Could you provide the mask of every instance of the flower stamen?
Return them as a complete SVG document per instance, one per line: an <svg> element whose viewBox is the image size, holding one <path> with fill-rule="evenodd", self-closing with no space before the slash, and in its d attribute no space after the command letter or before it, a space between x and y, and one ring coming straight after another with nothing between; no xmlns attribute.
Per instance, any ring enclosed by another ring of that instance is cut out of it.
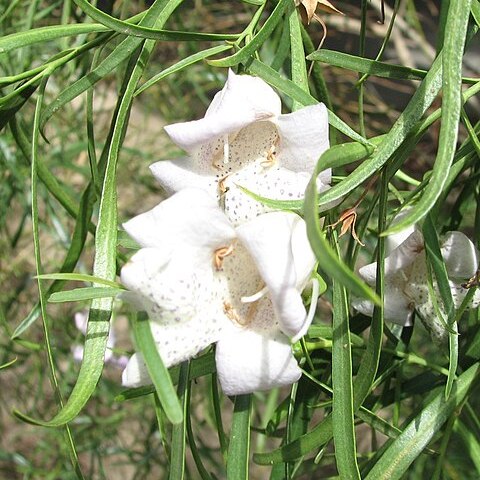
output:
<svg viewBox="0 0 480 480"><path fill-rule="evenodd" d="M217 271L221 270L223 266L223 262L224 258L232 254L234 250L234 245L232 244L230 245L225 247L221 247L214 251L214 265Z"/></svg>
<svg viewBox="0 0 480 480"><path fill-rule="evenodd" d="M461 284L462 288L466 289L470 289L470 288L479 286L480 282L480 270L478 270L473 277L472 277L465 283Z"/></svg>
<svg viewBox="0 0 480 480"><path fill-rule="evenodd" d="M235 309L230 303L226 302L224 302L224 311L228 318L234 322L242 326L246 324L242 318L240 316Z"/></svg>
<svg viewBox="0 0 480 480"><path fill-rule="evenodd" d="M226 186L225 183L227 179L231 174L232 173L228 173L228 174L222 177L218 182L219 192L220 190L220 195L222 195L226 193L229 189L230 188Z"/></svg>
<svg viewBox="0 0 480 480"><path fill-rule="evenodd" d="M272 144L267 152L265 152L265 158L262 162L261 160L261 166L265 168L267 168L273 166L276 162L276 142Z"/></svg>
<svg viewBox="0 0 480 480"><path fill-rule="evenodd" d="M238 314L237 310L228 302L224 302L224 311L227 317L233 322L234 322L240 326L245 327L249 325L253 320L257 311L258 305L257 303L252 303L249 307L247 313L246 318L244 318Z"/></svg>

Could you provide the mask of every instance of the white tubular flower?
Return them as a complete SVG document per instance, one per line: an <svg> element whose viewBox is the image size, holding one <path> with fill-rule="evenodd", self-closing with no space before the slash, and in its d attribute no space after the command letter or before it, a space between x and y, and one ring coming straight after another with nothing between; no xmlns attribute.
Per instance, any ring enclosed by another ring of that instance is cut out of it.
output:
<svg viewBox="0 0 480 480"><path fill-rule="evenodd" d="M416 230L385 258L385 275L384 316L385 320L404 325L411 325L411 317L414 310L418 313L424 324L438 343L442 343L446 337L447 332L442 321L438 318L428 286L427 279L427 267L423 237L420 231ZM462 285L476 274L480 258L479 252L471 241L462 232L448 232L441 241L441 251L446 267L449 278L449 283L455 307L459 307L469 290ZM377 262L362 267L359 271L360 276L371 286L375 286ZM368 301L357 299L353 303L354 308L367 315L371 316L373 311L373 305ZM433 285L439 310L445 322L446 316L436 281ZM480 291L477 290L469 307L474 309L480 305Z"/></svg>
<svg viewBox="0 0 480 480"><path fill-rule="evenodd" d="M417 226L415 224L400 231L396 233L389 235L385 238L385 247L386 255L390 254L391 252L406 240L411 234L417 230ZM396 225L408 215L411 210L411 207L408 207L401 210L393 219L390 225L391 228Z"/></svg>
<svg viewBox="0 0 480 480"><path fill-rule="evenodd" d="M269 85L259 78L246 75L237 75L229 70L228 79L222 91L216 94L203 119L170 125L165 128L172 140L188 153L189 157L171 161L160 161L151 166L152 172L169 194L188 187L195 187L204 189L220 202L229 220L236 226L270 210L238 188L241 186L258 195L277 200L294 200L303 198L306 186L320 155L329 148L327 110L323 104L306 107L293 113L282 115L280 98ZM331 169L320 173L318 180L319 191L328 189L331 178Z"/></svg>
<svg viewBox="0 0 480 480"><path fill-rule="evenodd" d="M308 242L305 223L297 214L285 212L274 212L262 215L235 229L219 208L215 199L201 189L184 189L163 202L152 210L136 217L124 225L125 229L142 247L123 268L121 274L122 283L130 290L126 296L136 307L148 313L153 335L163 361L168 367L190 358L212 343L217 342L216 361L220 382L225 393L233 395L262 390L293 383L300 377L301 372L291 352L290 339L305 331L309 319L301 298L301 292L309 280L316 261ZM137 353L132 356L123 374L123 384L130 387L151 383L141 355Z"/></svg>

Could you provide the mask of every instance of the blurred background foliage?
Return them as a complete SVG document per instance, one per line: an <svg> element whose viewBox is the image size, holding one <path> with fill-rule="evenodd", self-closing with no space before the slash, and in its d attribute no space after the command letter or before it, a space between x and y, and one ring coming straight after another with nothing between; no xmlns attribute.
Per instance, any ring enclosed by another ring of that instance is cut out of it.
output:
<svg viewBox="0 0 480 480"><path fill-rule="evenodd" d="M38 317L18 335L18 329L38 302L31 213L32 207L29 143L31 139L39 80L26 87L19 96L12 93L32 77L18 77L98 38L100 42L76 55L50 76L45 92L45 105L51 104L67 87L83 77L111 53L126 36L109 32L63 37L47 42L35 43L0 54L0 127L0 331L0 383L0 477L11 479L77 479L64 429L50 429L27 424L12 415L13 408L37 418L49 419L59 410L45 361L44 331ZM93 479L120 478L131 479L166 478L169 462L171 428L151 394L119 402L121 369L108 362L91 400L70 425L83 476ZM157 205L163 194L147 168L154 160L178 157L181 153L167 138L161 127L168 123L199 118L226 79L226 70L201 61L163 78L136 96L131 109L117 171L119 222ZM394 7L398 13L382 61L428 70L443 36L441 25L448 1L386 1L335 1L344 15L321 14L328 30L322 49L375 58L387 34ZM403 428L420 410L429 391L443 383L449 359L434 346L418 321L411 341L412 329L389 329L375 386L364 405L376 414L375 421L356 418L358 460L364 468L384 444L390 427ZM127 59L95 85L91 104L85 92L61 107L44 126L38 152L43 165L77 207L90 180L88 115L93 121L96 155L100 158L109 141L109 132L123 80L130 66ZM359 72L324 62L313 75L323 74L332 110L356 131L364 131L367 139L387 132L418 88L418 81L370 76L359 90ZM293 390L254 394L251 451L267 452L311 430L331 407L331 393L304 377ZM455 410L403 478L428 478L475 479L480 477L480 431L478 395L472 393L464 403L460 421ZM195 379L189 391L191 430L187 442L194 447L211 478L225 478L225 465L217 430L214 374ZM169 19L164 28L177 31L239 33L248 25L260 2L185 0ZM93 22L72 1L0 0L0 30L3 36L47 26ZM43 272L58 272L69 248L75 221L41 181L38 186L39 235ZM63 398L69 397L80 367L72 358L71 346L82 344L84 336L75 328L74 315L88 306L88 302L48 304L52 350ZM479 199L478 155L475 166L463 172L448 192L435 220L438 232L460 228L478 243ZM332 441L314 446L298 461L262 467L251 461L249 478L325 478L338 476ZM393 180L389 197L392 211L432 166L438 143L438 121L424 134L402 168L411 178ZM320 329L331 324L331 292L321 299L317 315L318 336L312 335L314 370L310 371L323 386L331 381L331 331ZM176 63L215 44L208 41L158 41L139 85ZM281 50L285 24L281 21L257 52L260 60L291 79L289 52ZM359 254L358 264L369 262L375 252L377 211L368 208L379 187L371 186L357 213L366 246ZM477 312L470 312L461 327L460 362L463 370L480 359L480 341ZM98 0L98 9L124 20L144 11L152 2ZM370 320L358 315L352 317L353 371L358 371ZM113 325L118 337L118 355L132 350L127 318L120 305L115 303ZM479 45L475 38L469 45L464 59L463 76L479 78ZM75 271L91 274L94 255L94 237L88 234ZM321 24L314 21L306 29L305 45L318 46L324 34ZM187 447L185 478L207 478ZM477 97L465 106L465 116L476 129L480 111ZM344 238L340 244L352 266L358 252L353 240ZM232 412L231 400L220 397L225 427L228 433ZM337 180L349 174L353 168L349 165L334 170ZM269 17L277 2L267 2L261 20ZM460 142L469 139L464 124L460 125ZM292 107L292 99L282 93L286 112ZM364 192L360 187L347 202L345 208ZM363 97L364 120L359 115L359 91ZM99 203L95 203L91 222L96 223ZM438 97L428 112L442 105ZM312 94L322 97L312 81ZM349 140L337 134L337 143ZM377 418L387 419L387 426Z"/></svg>

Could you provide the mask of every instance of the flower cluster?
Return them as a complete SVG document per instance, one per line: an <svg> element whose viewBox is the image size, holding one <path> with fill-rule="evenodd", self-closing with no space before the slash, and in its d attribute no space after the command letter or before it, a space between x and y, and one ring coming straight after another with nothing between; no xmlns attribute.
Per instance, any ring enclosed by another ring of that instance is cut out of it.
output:
<svg viewBox="0 0 480 480"><path fill-rule="evenodd" d="M154 175L171 196L153 209L132 219L123 226L142 247L121 270L121 281L129 290L123 297L148 314L153 335L165 366L171 366L192 357L212 343L216 343L216 364L221 387L227 395L242 394L290 384L298 380L302 373L291 351L291 344L305 333L312 319L316 302L314 298L308 313L303 305L301 293L310 281L316 260L307 239L305 221L295 213L271 210L246 192L277 200L302 198L317 160L329 146L327 110L322 103L282 116L280 97L260 78L230 73L226 85L214 98L203 119L164 127L172 140L189 154L187 158L158 162L151 167ZM123 373L124 386L138 386L151 383L141 354L135 353ZM329 170L318 176L317 183L319 191L328 188L331 174Z"/></svg>
<svg viewBox="0 0 480 480"><path fill-rule="evenodd" d="M413 313L415 310L437 344L444 344L448 332L445 326L446 315L437 284L433 281L433 292L429 292L428 279L428 270L423 236L419 230L413 228L406 232L402 232L389 239L392 250L385 259L384 312L384 319L404 326L411 325ZM468 280L475 276L479 265L480 255L473 243L461 232L454 231L446 233L441 241L441 251L447 271L451 293L455 308L459 308L468 292ZM377 263L372 263L359 269L360 276L371 286L375 286ZM360 312L371 316L374 308L370 301L363 300L354 300L354 307ZM480 292L477 289L468 307L475 308L480 305Z"/></svg>

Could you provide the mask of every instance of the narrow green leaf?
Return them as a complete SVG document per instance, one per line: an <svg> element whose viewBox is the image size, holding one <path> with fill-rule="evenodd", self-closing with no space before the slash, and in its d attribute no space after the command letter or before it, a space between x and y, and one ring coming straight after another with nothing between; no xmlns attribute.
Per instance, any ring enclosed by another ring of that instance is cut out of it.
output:
<svg viewBox="0 0 480 480"><path fill-rule="evenodd" d="M458 418L454 425L454 429L459 435L463 443L469 454L469 456L477 472L476 476L480 476L480 443L478 438L473 431L469 428L461 421Z"/></svg>
<svg viewBox="0 0 480 480"><path fill-rule="evenodd" d="M48 299L48 302L53 303L74 302L79 301L90 300L98 298L115 297L122 292L125 291L124 289L107 287L104 288L100 287L88 287L84 288L80 288L66 291L52 293Z"/></svg>
<svg viewBox="0 0 480 480"><path fill-rule="evenodd" d="M357 411L369 394L373 387L379 364L382 347L384 323L384 294L385 282L384 278L385 260L385 240L379 237L377 247L377 262L375 291L381 302L374 306L371 325L365 351L354 381L354 411ZM378 230L385 228L387 214L388 190L389 179L388 172L384 169L382 173L379 202Z"/></svg>
<svg viewBox="0 0 480 480"><path fill-rule="evenodd" d="M309 60L322 62L327 64L370 75L385 78L390 78L404 80L423 80L428 71L378 61L344 53L325 49L321 49L309 55L307 58ZM462 78L463 83L475 84L480 79L472 78Z"/></svg>
<svg viewBox="0 0 480 480"><path fill-rule="evenodd" d="M332 416L330 415L312 429L311 431L290 443L272 452L264 453L254 453L253 460L260 465L271 465L277 463L295 460L311 451L324 445L331 440L333 433Z"/></svg>
<svg viewBox="0 0 480 480"><path fill-rule="evenodd" d="M423 191L421 197L417 203L401 221L393 227L382 233L383 236L398 232L419 221L431 210L442 193L455 154L461 110L462 100L461 86L462 82L462 62L471 5L471 0L459 0L450 3L447 19L448 28L446 28L442 58L443 79L442 86L443 95L442 100L442 120L440 129L438 150L437 155L428 184Z"/></svg>
<svg viewBox="0 0 480 480"><path fill-rule="evenodd" d="M189 406L189 392L190 388L189 379L189 361L181 363L177 393L182 409L182 421L172 426L172 433L170 463L169 480L183 480L185 472L185 457L186 435L187 426L186 419L190 417ZM163 407L163 401L160 402Z"/></svg>
<svg viewBox="0 0 480 480"><path fill-rule="evenodd" d="M353 407L352 362L347 299L345 288L338 281L334 280L333 285L333 318L332 373L333 395L333 408L332 412L333 422L333 435L335 447L335 458L338 472L342 479L360 479L356 456L356 448Z"/></svg>
<svg viewBox="0 0 480 480"><path fill-rule="evenodd" d="M479 372L480 365L475 364L463 373L454 384L451 395L445 400L443 388L438 388L433 398L407 426L399 437L391 443L378 460L365 478L365 480L394 480L402 478L404 474L412 463L420 454L465 397Z"/></svg>
<svg viewBox="0 0 480 480"><path fill-rule="evenodd" d="M136 96L152 86L154 84L166 77L182 70L188 66L214 55L232 48L232 45L223 45L219 46L216 46L191 55L179 61L173 65L163 70L147 81L136 90L135 95Z"/></svg>
<svg viewBox="0 0 480 480"><path fill-rule="evenodd" d="M132 68L128 69L124 84L125 88L120 98L107 157L99 210L99 216L95 239L94 276L113 282L116 276L117 216L116 170L119 152L123 139L129 112L135 89L144 69L154 45L153 40L146 40L137 60L131 59ZM93 299L90 310L85 341L84 356L77 381L67 402L59 413L50 422L41 422L23 416L23 420L46 426L56 426L65 424L74 418L84 406L93 392L102 372L105 352L109 329L109 324L113 302L112 298ZM156 26L162 26L182 0L156 0L149 10L150 15L159 15L152 20ZM181 421L181 412L177 401L164 399L166 415L177 421ZM149 355L155 350L156 356L150 357L155 359L160 358L157 351L147 322L149 335L145 332L145 328L140 330L141 338L146 342ZM171 394L172 386L168 391L165 369L151 373L156 375L157 387L164 387L161 393ZM157 384L162 378L164 383Z"/></svg>
<svg viewBox="0 0 480 480"><path fill-rule="evenodd" d="M450 393L456 373L458 362L458 339L457 326L455 323L455 307L449 283L447 270L442 255L439 241L431 214L428 214L425 219L422 231L425 243L426 257L433 270L440 294L441 300L445 309L447 325L453 330L448 332L449 336L449 359L449 375L447 381L445 393L447 398Z"/></svg>
<svg viewBox="0 0 480 480"><path fill-rule="evenodd" d="M49 41L68 36L73 36L90 33L103 32L109 30L102 25L96 24L73 24L71 25L54 25L46 27L42 27L26 31L19 32L4 36L0 40L0 54L6 53L13 50L31 45Z"/></svg>
<svg viewBox="0 0 480 480"><path fill-rule="evenodd" d="M286 9L294 5L290 0L279 0L271 14L257 33L247 44L234 54L225 58L217 60L210 60L208 63L213 66L218 67L231 67L243 62L254 54L271 34L281 19Z"/></svg>
<svg viewBox="0 0 480 480"><path fill-rule="evenodd" d="M299 15L297 9L293 9L289 15L289 28L290 38L291 60L292 82L298 86L307 93L309 92L308 78L305 57L301 32ZM301 103L294 100L292 110L293 111L297 110L303 106Z"/></svg>
<svg viewBox="0 0 480 480"><path fill-rule="evenodd" d="M63 263L60 270L61 273L70 272L74 270L82 252L86 239L93 210L93 205L95 198L92 186L90 184L84 192L80 201L79 212L72 237L71 243L69 247ZM36 320L40 314L40 306L38 302L25 318L21 321L12 334L11 338L14 339L22 335ZM64 280L56 280L51 284L45 295L48 296L55 292L60 290L64 284ZM39 170L39 179L40 173L43 170Z"/></svg>
<svg viewBox="0 0 480 480"><path fill-rule="evenodd" d="M200 476L202 480L213 480L212 476L208 472L205 467L202 460L202 454L197 447L194 433L192 427L192 414L185 414L186 432L191 452L196 466ZM188 397L187 399L188 409L191 409L191 385L187 392Z"/></svg>
<svg viewBox="0 0 480 480"><path fill-rule="evenodd" d="M425 76L427 72L423 70L385 63L353 55L326 49L322 49L307 56L308 60L323 62L333 66L343 68L357 72L385 78L389 78L411 80L422 80Z"/></svg>
<svg viewBox="0 0 480 480"><path fill-rule="evenodd" d="M236 395L235 400L231 433L228 452L227 467L227 478L230 480L249 480L248 469L250 445L250 422L252 399L251 394L247 395Z"/></svg>
<svg viewBox="0 0 480 480"><path fill-rule="evenodd" d="M416 125L433 101L437 95L441 86L442 72L442 55L439 55L432 65L425 78L418 88L407 106L390 130L386 135L371 157L366 160L346 178L338 184L322 194L320 201L321 205L325 204L338 199L347 194L380 169L397 150L410 132L414 129Z"/></svg>
<svg viewBox="0 0 480 480"><path fill-rule="evenodd" d="M190 360L189 380L193 380L197 378L215 373L216 369L214 354L208 353L197 358ZM117 396L114 400L119 402L131 399L150 394L155 392L155 387L151 385L140 387L127 389ZM169 373L173 384L177 384L180 376L180 366L176 366L169 369Z"/></svg>
<svg viewBox="0 0 480 480"><path fill-rule="evenodd" d="M15 115L25 104L37 88L38 83L36 81L37 85L28 85L20 93L5 104L1 106L0 125L0 131L10 122Z"/></svg>
<svg viewBox="0 0 480 480"><path fill-rule="evenodd" d="M62 91L50 105L48 105L43 114L41 123L42 127L50 117L64 105L78 96L99 81L113 70L126 59L130 57L141 44L143 39L136 37L127 37L116 47L114 51L105 58L97 67ZM150 27L155 23L156 19L167 7L164 0L156 0L141 20L140 25Z"/></svg>
<svg viewBox="0 0 480 480"><path fill-rule="evenodd" d="M137 347L142 354L144 360L149 374L155 388L156 393L168 419L174 424L180 424L183 420L183 412L176 394L168 371L164 365L152 334L148 318L142 315L138 315L133 324L135 340Z"/></svg>
<svg viewBox="0 0 480 480"><path fill-rule="evenodd" d="M92 275L76 273L52 273L50 274L42 274L37 276L37 278L42 279L59 280L63 280L85 282L90 282L96 284L108 286L114 288L121 288L121 285L113 281Z"/></svg>
<svg viewBox="0 0 480 480"><path fill-rule="evenodd" d="M15 358L10 361L4 364L0 365L0 370L2 370L8 368L17 362L17 358Z"/></svg>
<svg viewBox="0 0 480 480"><path fill-rule="evenodd" d="M477 0L473 1L472 0L471 9L472 16L479 28L480 26L480 2Z"/></svg>
<svg viewBox="0 0 480 480"><path fill-rule="evenodd" d="M221 399L221 395L218 388L217 374L216 372L211 375L210 379L211 387L211 396L215 421L216 428L219 441L220 447L221 452L224 459L226 461L228 454L228 439L225 433L222 416Z"/></svg>
<svg viewBox="0 0 480 480"><path fill-rule="evenodd" d="M56 400L59 406L63 409L63 400L56 376L56 367L50 339L50 330L49 319L46 308L46 298L42 280L38 276L42 271L39 223L38 194L38 175L37 168L39 157L40 120L46 86L49 78L45 77L41 82L35 108L32 136L31 149L31 192L32 224L35 264L39 297L39 301L42 319L46 356L52 384ZM82 473L77 454L76 449L69 426L65 424L63 428L65 434L66 442L73 468L77 476L81 480L84 478ZM30 418L15 410L14 413L23 420L28 422Z"/></svg>
<svg viewBox="0 0 480 480"><path fill-rule="evenodd" d="M239 36L235 34L215 34L191 32L185 32L156 29L134 24L117 19L98 9L85 0L73 0L86 14L106 27L112 30L122 34L138 37L142 39L151 39L159 41L192 41L196 40L211 41L234 40Z"/></svg>
<svg viewBox="0 0 480 480"><path fill-rule="evenodd" d="M322 154L317 164L306 190L304 208L305 219L307 226L307 233L310 243L319 263L320 268L324 271L332 278L338 281L347 288L354 294L360 297L369 299L373 302L378 304L380 301L374 292L348 268L344 262L337 256L328 243L322 230L318 216L317 197L317 185L316 180L322 166Z"/></svg>

